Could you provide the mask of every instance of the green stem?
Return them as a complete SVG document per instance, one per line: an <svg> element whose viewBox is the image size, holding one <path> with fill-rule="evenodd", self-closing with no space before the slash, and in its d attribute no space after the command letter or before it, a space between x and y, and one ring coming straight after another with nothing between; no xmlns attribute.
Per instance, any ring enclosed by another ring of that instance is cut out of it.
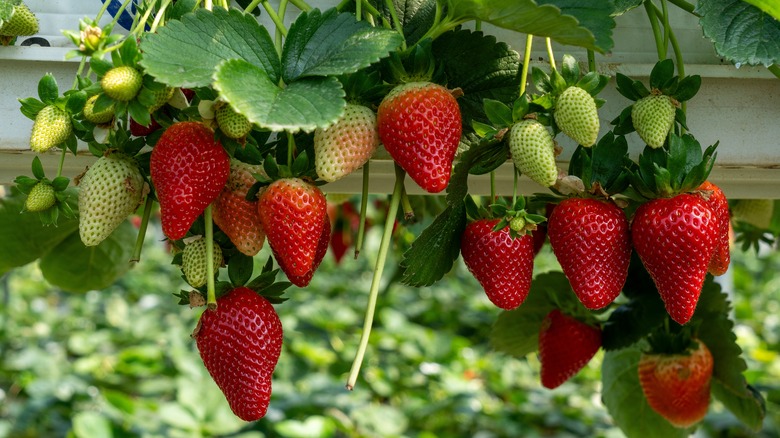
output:
<svg viewBox="0 0 780 438"><path fill-rule="evenodd" d="M692 4L684 0L670 0L668 1L681 9L694 15L698 17L699 16L701 16L695 12L695 5Z"/></svg>
<svg viewBox="0 0 780 438"><path fill-rule="evenodd" d="M597 71L597 66L595 58L595 53L593 50L589 49L587 51L587 58L589 71Z"/></svg>
<svg viewBox="0 0 780 438"><path fill-rule="evenodd" d="M287 164L291 170L292 167L294 154L295 144L294 138L292 133L288 131L287 134L288 139L287 152Z"/></svg>
<svg viewBox="0 0 780 438"><path fill-rule="evenodd" d="M550 65L553 70L557 70L556 65L554 54L552 48L551 38L548 37L544 40L546 40L546 46L549 59Z"/></svg>
<svg viewBox="0 0 780 438"><path fill-rule="evenodd" d="M401 22L398 17L393 0L385 0L385 4L388 9L392 19L393 25L395 29L404 40L404 42L402 45L402 50L406 48L405 37L403 32L403 28Z"/></svg>
<svg viewBox="0 0 780 438"><path fill-rule="evenodd" d="M62 175L65 158L67 152L67 148L66 147L62 147L62 151L60 157L57 170L57 177L63 176Z"/></svg>
<svg viewBox="0 0 780 438"><path fill-rule="evenodd" d="M252 12L263 0L252 0L252 2L246 7L244 11L248 14Z"/></svg>
<svg viewBox="0 0 780 438"><path fill-rule="evenodd" d="M660 19L663 26L663 45L665 52L668 50L669 42L669 35L671 28L669 24L668 9L667 5L665 0L660 0L662 9L662 13ZM657 9L654 4L654 8L657 12Z"/></svg>
<svg viewBox="0 0 780 438"><path fill-rule="evenodd" d="M361 21L362 19L362 9L363 1L361 0L357 0L356 3L356 19L357 21Z"/></svg>
<svg viewBox="0 0 780 438"><path fill-rule="evenodd" d="M672 28L669 24L667 19L664 23L665 28L668 29L668 35L675 57L675 61L678 75L682 78L685 77L685 66L682 52L675 34ZM661 18L662 11L661 13L655 5L652 5L653 11L657 18ZM685 113L687 109L687 102L682 102L681 107L682 111Z"/></svg>
<svg viewBox="0 0 780 438"><path fill-rule="evenodd" d="M109 1L105 1L102 6L95 19L95 23L98 23L102 17L102 16L106 11L111 2Z"/></svg>
<svg viewBox="0 0 780 438"><path fill-rule="evenodd" d="M131 33L131 35L134 34L142 33L143 32L145 28L145 24L148 20L154 8L150 7L145 12L142 18L136 22L136 26ZM120 15L118 14L115 16L117 17Z"/></svg>
<svg viewBox="0 0 780 438"><path fill-rule="evenodd" d="M207 307L212 310L216 310L217 306L214 273L214 265L213 261L214 257L214 252L212 212L212 207L210 204L205 210L204 214L206 246L207 272Z"/></svg>
<svg viewBox="0 0 780 438"><path fill-rule="evenodd" d="M660 29L659 25L656 19L655 10L655 6L649 0L644 2L645 9L652 29L656 45L658 59L661 60L666 59L666 49L663 45L663 36Z"/></svg>
<svg viewBox="0 0 780 438"><path fill-rule="evenodd" d="M520 87L520 97L524 94L526 90L530 59L533 42L533 35L528 33L526 40L526 45L525 45L523 62L521 74Z"/></svg>
<svg viewBox="0 0 780 438"><path fill-rule="evenodd" d="M297 8L302 11L308 11L312 10L312 7L302 0L290 0L290 3Z"/></svg>
<svg viewBox="0 0 780 438"><path fill-rule="evenodd" d="M482 21L480 20L475 20L475 31L479 32L480 31L482 30Z"/></svg>
<svg viewBox="0 0 780 438"><path fill-rule="evenodd" d="M770 72L778 78L780 79L780 65L776 64L773 64L766 68L770 71Z"/></svg>
<svg viewBox="0 0 780 438"><path fill-rule="evenodd" d="M496 183L495 172L496 171L491 171L490 174L490 203L495 202L496 198L495 181Z"/></svg>
<svg viewBox="0 0 780 438"><path fill-rule="evenodd" d="M348 390L354 389L367 348L370 334L372 328L379 288L381 279L389 248L395 220L404 186L404 181L405 173L396 163L395 167L396 181L387 216L377 259L372 279L366 311L363 329L361 336L359 347L352 365L346 386Z"/></svg>
<svg viewBox="0 0 780 438"><path fill-rule="evenodd" d="M150 217L153 204L153 199L147 195L146 199L141 223L139 228L138 235L132 256L130 262L135 263L139 262L144 241Z"/></svg>
<svg viewBox="0 0 780 438"><path fill-rule="evenodd" d="M204 8L209 11L212 11L213 9L213 4L212 0L205 0L204 4Z"/></svg>
<svg viewBox="0 0 780 438"><path fill-rule="evenodd" d="M366 222L367 208L369 189L369 182L370 170L369 172L370 161L363 166L362 191L361 196L360 219L359 226L354 253L354 258L357 259L362 248L364 240L366 227Z"/></svg>
<svg viewBox="0 0 780 438"><path fill-rule="evenodd" d="M152 25L150 29L150 33L155 33L164 15L165 11L170 4L172 0L165 0L162 4L159 10L156 14L155 18Z"/></svg>
<svg viewBox="0 0 780 438"><path fill-rule="evenodd" d="M86 62L87 57L86 56L82 56L78 69L74 78L74 80L73 84L71 88L75 90L77 88L78 84L78 77L82 75Z"/></svg>
<svg viewBox="0 0 780 438"><path fill-rule="evenodd" d="M278 53L281 53L283 45L283 37L287 35L282 33L282 29L277 26L275 32L275 45L277 49ZM279 20L283 23L286 12L288 1L286 0L281 0L279 6L278 10L278 14Z"/></svg>
<svg viewBox="0 0 780 438"><path fill-rule="evenodd" d="M518 171L515 167L513 170L513 188L512 205L516 205L515 204L517 200L518 192L518 182L519 178Z"/></svg>
<svg viewBox="0 0 780 438"><path fill-rule="evenodd" d="M287 29L282 21L268 1L264 0L262 3L264 8L273 22L276 27L277 31L281 32L285 38L287 34Z"/></svg>
<svg viewBox="0 0 780 438"><path fill-rule="evenodd" d="M402 192L402 200L401 198L402 209L404 213L404 219L409 222L413 221L415 217L415 214L409 198L408 194L405 189Z"/></svg>

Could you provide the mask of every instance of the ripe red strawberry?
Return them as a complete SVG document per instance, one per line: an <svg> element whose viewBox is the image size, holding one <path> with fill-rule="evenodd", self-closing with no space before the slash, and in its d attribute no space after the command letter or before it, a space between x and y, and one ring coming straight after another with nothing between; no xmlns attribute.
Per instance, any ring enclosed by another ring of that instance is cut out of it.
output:
<svg viewBox="0 0 780 438"><path fill-rule="evenodd" d="M603 201L590 198L568 198L555 207L549 219L548 232L551 246L576 295L587 309L599 309L611 303L620 293L627 277L631 251L628 221L623 211L610 201Z"/></svg>
<svg viewBox="0 0 780 438"><path fill-rule="evenodd" d="M333 182L351 173L365 164L377 149L379 143L376 116L370 108L361 105L347 104L344 114L335 124L325 129L316 129L314 137L315 165L318 176L327 182Z"/></svg>
<svg viewBox="0 0 780 438"><path fill-rule="evenodd" d="M150 125L147 127L142 125L137 122L131 117L129 125L131 135L138 137L150 135L152 133L162 128L152 115Z"/></svg>
<svg viewBox="0 0 780 438"><path fill-rule="evenodd" d="M730 261L730 248L729 239L730 217L728 203L724 193L718 186L708 181L706 181L699 186L698 190L704 190L712 192L706 202L714 214L718 222L718 229L716 239L716 246L711 259L708 265L708 272L716 276L723 275L728 269Z"/></svg>
<svg viewBox="0 0 780 438"><path fill-rule="evenodd" d="M259 198L258 209L260 220L276 260L289 279L302 278L311 271L314 265L327 217L327 203L324 195L317 187L298 178L282 178L269 185Z"/></svg>
<svg viewBox="0 0 780 438"><path fill-rule="evenodd" d="M394 159L420 187L431 193L438 193L445 189L449 182L453 160L461 137L462 125L459 106L450 92L442 86L428 82L413 82L397 86L385 97L378 108L377 119L379 136L386 149Z"/></svg>
<svg viewBox="0 0 780 438"><path fill-rule="evenodd" d="M665 418L676 427L687 428L697 423L705 416L708 409L710 397L710 383L713 370L713 358L708 348L701 341L697 341L698 346L693 349L681 354L659 354L643 353L640 359L638 370L640 383L644 394L651 408Z"/></svg>
<svg viewBox="0 0 780 438"><path fill-rule="evenodd" d="M260 222L258 210L258 201L247 201L246 196L248 191L257 180L251 175L255 173L264 174L261 166L247 164L231 158L230 175L224 188L214 203L213 214L214 223L226 234L239 251L248 256L254 256L259 252L265 242L265 233Z"/></svg>
<svg viewBox="0 0 780 438"><path fill-rule="evenodd" d="M150 165L151 175L160 205L162 229L166 236L174 240L183 238L195 220L217 197L225 185L229 175L230 167L229 157L219 142L215 141L213 131L198 122L179 122L170 126L159 139L152 151Z"/></svg>
<svg viewBox="0 0 780 438"><path fill-rule="evenodd" d="M250 289L239 286L217 300L217 310L205 310L193 335L196 339L197 347L206 368L225 396L233 412L244 421L255 421L265 416L271 395L272 383L272 375L281 351L283 336L282 325L271 303Z"/></svg>
<svg viewBox="0 0 780 438"><path fill-rule="evenodd" d="M313 277L314 273L319 266L327 252L328 247L331 237L331 224L328 216L326 214L325 221L319 242L318 243L316 253L313 261L312 268L303 275L302 276L288 275L288 278L290 282L299 287L304 287L308 285Z"/></svg>
<svg viewBox="0 0 780 438"><path fill-rule="evenodd" d="M341 264L340 263L347 251L352 246L352 237L351 233L343 228L338 228L333 231L331 238L330 245L334 258L337 264Z"/></svg>
<svg viewBox="0 0 780 438"><path fill-rule="evenodd" d="M554 389L578 373L591 359L601 346L601 328L590 325L562 313L559 309L553 309L545 318L542 323L539 334L539 355L541 366L541 382L545 388Z"/></svg>
<svg viewBox="0 0 780 438"><path fill-rule="evenodd" d="M642 204L636 211L632 224L632 244L656 285L667 311L674 321L680 324L686 324L693 315L701 290L709 262L717 243L718 223L714 215L701 196L693 194L681 194L671 198L660 198Z"/></svg>
<svg viewBox="0 0 780 438"><path fill-rule="evenodd" d="M469 270L483 287L490 301L502 309L511 310L523 303L529 293L533 267L533 239L530 233L513 239L510 233L510 229L506 227L498 231L493 231L493 227L498 223L500 219L479 219L468 224L461 239L461 252L465 263Z"/></svg>

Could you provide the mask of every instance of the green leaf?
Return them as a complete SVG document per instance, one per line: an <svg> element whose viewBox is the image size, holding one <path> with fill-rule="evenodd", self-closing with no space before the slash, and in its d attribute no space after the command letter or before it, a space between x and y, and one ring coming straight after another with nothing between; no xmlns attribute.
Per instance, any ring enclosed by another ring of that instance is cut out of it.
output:
<svg viewBox="0 0 780 438"><path fill-rule="evenodd" d="M467 30L444 33L433 42L433 53L446 77L448 88L460 87L465 94L458 99L464 129L470 129L472 119L485 123L489 121L484 111L483 100L490 99L498 101L510 106L519 95L520 57L518 53L512 50L505 43L497 42L496 38Z"/></svg>
<svg viewBox="0 0 780 438"><path fill-rule="evenodd" d="M92 411L78 412L73 419L73 427L71 431L72 435L76 438L82 438L101 437L110 438L114 436L112 429L111 422L107 417Z"/></svg>
<svg viewBox="0 0 780 438"><path fill-rule="evenodd" d="M733 331L734 324L728 317L731 308L728 297L709 275L704 284L692 321L700 324L697 336L708 348L712 354L714 362L713 375L713 393L727 408L752 429L760 430L766 412L763 397L747 385L743 372L748 368L742 356L742 350L736 342L736 336Z"/></svg>
<svg viewBox="0 0 780 438"><path fill-rule="evenodd" d="M625 137L621 136L616 137L610 132L603 136L597 144L592 148L592 170L590 180L592 184L598 182L605 188L611 186L616 179L624 171L623 163L628 152L628 145Z"/></svg>
<svg viewBox="0 0 780 438"><path fill-rule="evenodd" d="M436 16L436 0L393 0L393 4L398 18L401 23L404 35L408 46L416 44L433 24ZM385 1L379 0L372 0L371 2L388 22L392 22L392 17Z"/></svg>
<svg viewBox="0 0 780 438"><path fill-rule="evenodd" d="M457 23L473 20L481 20L497 26L522 33L551 38L559 43L578 46L605 53L611 50L613 45L611 38L612 29L615 25L614 20L608 16L614 10L609 2L590 2L585 8L581 3L574 0L544 0L537 3L532 0L449 0L447 3L448 17Z"/></svg>
<svg viewBox="0 0 780 438"><path fill-rule="evenodd" d="M267 30L258 24L255 18L234 9L229 12L216 7L212 13L204 9L183 16L181 21L170 21L155 34L147 34L143 42L144 54L141 65L159 81L171 86L192 88L211 85L215 69L223 60L240 59L264 71L272 83L277 84L281 76L281 64L273 42Z"/></svg>
<svg viewBox="0 0 780 438"><path fill-rule="evenodd" d="M20 110L23 115L28 118L32 120L36 118L37 113L41 111L47 105L39 100L31 97L27 98L19 99L21 106Z"/></svg>
<svg viewBox="0 0 780 438"><path fill-rule="evenodd" d="M615 77L616 81L616 87L617 91L625 97L633 101L639 100L642 96L635 89L633 85L633 80L629 77L620 73L616 73Z"/></svg>
<svg viewBox="0 0 780 438"><path fill-rule="evenodd" d="M38 84L38 95L41 101L48 105L52 105L59 96L59 92L56 80L51 73L46 73L40 80Z"/></svg>
<svg viewBox="0 0 780 438"><path fill-rule="evenodd" d="M137 59L139 55L138 46L135 38L126 38L120 47L118 52L123 65L127 66L136 67L137 63Z"/></svg>
<svg viewBox="0 0 780 438"><path fill-rule="evenodd" d="M700 88L701 84L701 77L698 75L693 75L691 76L687 76L682 79L679 84L676 91L672 97L681 102L689 100L697 94Z"/></svg>
<svg viewBox="0 0 780 438"><path fill-rule="evenodd" d="M31 170L34 176L39 180L45 178L45 173L40 159L37 155L33 158L31 166Z"/></svg>
<svg viewBox="0 0 780 438"><path fill-rule="evenodd" d="M695 11L701 16L700 23L704 35L713 41L717 54L733 62L737 65L757 65L761 64L768 66L780 62L780 21L772 18L760 9L741 0L709 0L705 2L698 2Z"/></svg>
<svg viewBox="0 0 780 438"><path fill-rule="evenodd" d="M0 242L3 242L3 249L0 253L0 274L6 272L12 268L22 266L42 256L50 251L78 228L78 220L60 220L57 226L43 226L36 216L31 214L20 214L23 208L26 197L17 194L0 198ZM74 201L77 191L71 188Z"/></svg>
<svg viewBox="0 0 780 438"><path fill-rule="evenodd" d="M657 62L654 66L651 72L649 82L651 89L660 89L669 80L674 76L674 62L670 59L665 59Z"/></svg>
<svg viewBox="0 0 780 438"><path fill-rule="evenodd" d="M245 285L250 279L253 273L254 263L253 258L242 253L238 252L230 257L228 265L228 274L232 285L236 287Z"/></svg>
<svg viewBox="0 0 780 438"><path fill-rule="evenodd" d="M613 16L618 16L623 14L641 5L644 0L615 0L615 11L613 12Z"/></svg>
<svg viewBox="0 0 780 438"><path fill-rule="evenodd" d="M0 26L2 26L3 22L9 20L12 16L14 12L14 5L20 3L22 0L11 0L9 1L0 1Z"/></svg>
<svg viewBox="0 0 780 438"><path fill-rule="evenodd" d="M404 254L400 265L403 270L402 283L416 287L429 286L439 280L450 271L454 262L458 258L460 251L460 240L466 226L465 203L461 201L449 206L425 229Z"/></svg>
<svg viewBox="0 0 780 438"><path fill-rule="evenodd" d="M630 348L606 352L602 364L602 400L616 425L623 431L628 438L684 438L689 436L691 431L674 427L666 420L654 411L648 404L640 384L638 374L638 364L642 353L638 345Z"/></svg>
<svg viewBox="0 0 780 438"><path fill-rule="evenodd" d="M143 126L149 126L151 123L151 116L147 107L145 106L137 100L134 100L129 102L127 109L130 116L139 124Z"/></svg>
<svg viewBox="0 0 780 438"><path fill-rule="evenodd" d="M780 20L780 4L774 0L742 0L753 5L770 15L776 20Z"/></svg>
<svg viewBox="0 0 780 438"><path fill-rule="evenodd" d="M487 117L493 126L500 129L511 126L513 123L512 110L505 103L492 99L484 99L484 109Z"/></svg>
<svg viewBox="0 0 780 438"><path fill-rule="evenodd" d="M102 77L110 70L115 66L112 63L106 60L101 59L92 57L90 60L90 68L95 72L98 77Z"/></svg>
<svg viewBox="0 0 780 438"><path fill-rule="evenodd" d="M84 246L78 232L73 232L50 252L43 256L40 261L40 268L45 279L50 283L64 290L74 292L84 292L103 289L111 285L130 268L130 261L136 237L135 228L126 220L107 238L97 246L91 247Z"/></svg>
<svg viewBox="0 0 780 438"><path fill-rule="evenodd" d="M53 179L51 183L52 187L57 191L64 191L68 186L70 182L70 179L66 177L60 176L58 176Z"/></svg>
<svg viewBox="0 0 780 438"><path fill-rule="evenodd" d="M402 36L392 30L372 27L365 21L356 21L354 14L338 13L334 8L322 13L317 9L301 13L289 30L282 53L283 79L288 83L300 78L316 76L341 75L355 72L378 61L400 46L403 41Z"/></svg>
<svg viewBox="0 0 780 438"><path fill-rule="evenodd" d="M514 310L502 312L493 326L490 335L490 344L496 350L520 358L538 350L538 335L542 321L556 306L551 296L561 291L570 291L570 286L567 278L560 272L552 272L536 276L531 283L531 289L528 296L521 306Z"/></svg>
<svg viewBox="0 0 780 438"><path fill-rule="evenodd" d="M77 114L82 111L84 107L87 100L87 93L83 91L79 91L74 93L69 94L67 100L65 110L71 114Z"/></svg>
<svg viewBox="0 0 780 438"><path fill-rule="evenodd" d="M231 106L244 115L253 123L261 127L276 131L286 130L292 132L303 131L310 132L319 127L324 128L337 121L346 105L341 84L335 77L320 77L300 79L290 84L285 88L279 88L264 70L243 60L237 59L223 62L217 69L214 86Z"/></svg>

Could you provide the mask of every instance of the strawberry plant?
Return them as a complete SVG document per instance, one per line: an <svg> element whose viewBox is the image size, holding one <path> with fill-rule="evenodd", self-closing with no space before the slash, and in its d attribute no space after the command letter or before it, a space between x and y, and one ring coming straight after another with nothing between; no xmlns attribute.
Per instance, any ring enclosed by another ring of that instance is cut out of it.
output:
<svg viewBox="0 0 780 438"><path fill-rule="evenodd" d="M98 24L107 7L66 34L77 47L68 55L82 59L72 87L61 95L52 75L43 75L36 98L20 99L22 114L34 120L29 149L39 154L61 147L59 174L48 181L36 156L29 176L20 176L8 209L38 214L42 224L54 224L63 212L62 232L43 232L38 238L56 249L32 246L23 260L37 259L62 288L107 287L130 266L89 271L94 281L84 283L80 262L117 265L117 255L139 264L147 228L158 204L161 231L192 290L172 291L182 304L206 307L193 334L204 364L237 417L249 422L264 418L269 407L274 369L284 351L282 323L273 305L297 301L295 290L282 297L288 287L309 288L330 247L339 261L351 244L358 258L365 236L372 178L371 156L386 153L392 159L395 179L388 201L380 204L384 218L370 282L363 327L345 387L354 390L367 352L389 252L393 246L403 254L393 279L412 287L427 287L444 279L460 257L494 304L502 309L490 337L497 350L521 358L538 351L542 386L552 389L565 384L603 347L604 404L627 436L684 436L700 422L714 397L750 428L759 429L765 414L763 395L747 383L744 358L735 343L727 300L710 278L728 271L730 218L726 194L707 180L715 162L717 144L703 148L688 125L685 102L694 99L703 83L698 75L685 75L685 63L663 0L659 9L652 0L612 2L523 1L441 0L347 1L318 10L302 0L289 0L301 13L286 22L288 2L253 2L145 0L137 3L136 19L126 35ZM652 25L659 55L646 84L617 72L616 91L634 102L613 118L611 130L604 132L601 93L609 84L594 55L614 50L611 30L620 14L643 4ZM753 37L769 56L745 58L738 39L711 35L731 1L707 1L696 6L677 0L669 3L702 17L703 33L714 40L717 51L734 62L774 64L780 56L759 37ZM362 168L361 207L328 216L329 185ZM510 159L513 166L512 198L500 196L493 182L488 199L470 191L469 175L490 175ZM766 239L767 208L735 204L734 215L748 226L739 236L749 245ZM1 0L0 34L23 35L35 20L18 0ZM61 171L68 152L78 153L79 140L98 159L71 187ZM473 22L527 35L522 55L494 37L462 26ZM563 273L533 276L534 258L546 234ZM749 12L740 19L743 27L766 21L776 12L764 2L737 2ZM548 65L530 67L533 36L545 38ZM559 167L560 133L577 143L566 172ZM586 61L565 54L558 65L551 41L585 49ZM641 418L619 398L641 387ZM635 131L646 146L638 158L629 154L629 134ZM256 276L254 259L267 241L272 256ZM517 193L520 176L534 181L544 193ZM137 211L141 216L137 233L128 232L125 219ZM690 382L668 370L695 367ZM423 200L411 195L406 176L427 195ZM424 224L417 237L409 232L415 219ZM260 5L270 21L264 24L255 16Z"/></svg>

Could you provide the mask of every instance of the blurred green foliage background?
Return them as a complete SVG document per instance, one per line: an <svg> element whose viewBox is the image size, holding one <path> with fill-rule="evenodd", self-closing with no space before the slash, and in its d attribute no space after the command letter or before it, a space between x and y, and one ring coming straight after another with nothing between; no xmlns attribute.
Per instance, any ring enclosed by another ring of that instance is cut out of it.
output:
<svg viewBox="0 0 780 438"><path fill-rule="evenodd" d="M66 293L48 285L34 263L6 274L0 282L0 437L284 437L381 437L390 436L447 437L622 436L599 399L601 353L577 376L554 391L545 390L539 383L537 358L533 354L520 359L492 351L487 338L500 311L492 306L460 261L446 279L429 288L413 289L391 281L381 294L374 332L358 386L350 393L344 387L360 333L379 231L372 230L360 259L345 258L338 266L329 253L309 287L287 291L288 301L277 306L285 331L283 352L274 377L271 407L265 420L247 424L234 417L222 395L205 370L190 335L202 310L177 305L173 294L186 287L158 235L148 237L141 262L109 289L81 294ZM749 365L748 380L767 397L767 417L761 437L780 437L780 275L780 252L734 253L732 271L737 336ZM703 436L755 436L714 402L699 434ZM548 246L536 260L536 273L559 269ZM389 261L386 279L392 277L398 254ZM259 266L269 255L266 248L256 259Z"/></svg>

